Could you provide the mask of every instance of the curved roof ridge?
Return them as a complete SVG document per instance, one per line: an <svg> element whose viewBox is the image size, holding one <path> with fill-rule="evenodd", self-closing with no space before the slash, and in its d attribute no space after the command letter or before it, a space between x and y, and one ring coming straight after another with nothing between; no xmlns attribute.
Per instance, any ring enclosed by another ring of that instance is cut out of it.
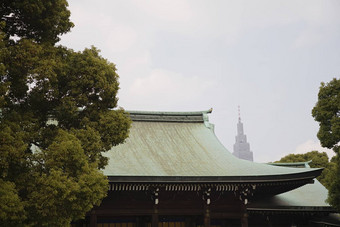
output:
<svg viewBox="0 0 340 227"><path fill-rule="evenodd" d="M200 111L152 111L134 110L127 110L125 111L131 114L129 115L151 115L174 116L196 116L204 114L208 114L212 113L213 108L209 108L211 109Z"/></svg>
<svg viewBox="0 0 340 227"><path fill-rule="evenodd" d="M268 165L279 166L284 166L295 167L299 167L310 168L309 163L310 163L313 161L311 160L307 161L299 162L281 162L267 163Z"/></svg>
<svg viewBox="0 0 340 227"><path fill-rule="evenodd" d="M195 123L208 122L208 119L207 114L211 113L212 111L212 107L211 109L202 111L181 112L159 111L143 111L127 110L127 111L130 115L131 119L134 121L161 122L188 122Z"/></svg>

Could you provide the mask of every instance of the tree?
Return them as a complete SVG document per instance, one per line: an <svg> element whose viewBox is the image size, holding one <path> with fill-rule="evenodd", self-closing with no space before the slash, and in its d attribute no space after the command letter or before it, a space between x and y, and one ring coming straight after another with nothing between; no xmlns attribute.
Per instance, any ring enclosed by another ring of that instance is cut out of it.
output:
<svg viewBox="0 0 340 227"><path fill-rule="evenodd" d="M335 78L327 83L322 82L320 88L318 95L318 100L315 106L312 110L312 115L317 122L319 122L320 127L317 135L320 141L322 146L332 148L336 154L334 159L335 163L335 172L334 177L331 182L332 182L329 188L329 193L328 200L331 205L339 211L340 211L340 159L339 155L340 129L340 80Z"/></svg>
<svg viewBox="0 0 340 227"><path fill-rule="evenodd" d="M285 156L278 161L275 162L279 162L283 163L298 162L302 162L313 161L308 165L313 168L324 168L322 174L317 178L328 190L332 181L331 175L332 176L333 176L335 171L334 165L336 160L332 159L329 163L328 155L324 152L313 151L303 154L290 154L286 156Z"/></svg>
<svg viewBox="0 0 340 227"><path fill-rule="evenodd" d="M0 181L0 226L67 226L71 221L82 218L94 205L98 205L107 193L107 179L100 170L108 163L102 153L123 142L127 137L131 122L126 112L117 106L119 85L115 65L100 56L98 51L95 47L79 52L53 44L59 39L59 35L68 31L71 24L68 18L67 2L62 0L52 1L6 1L1 4L2 21L0 35ZM12 40L13 34L20 38Z"/></svg>
<svg viewBox="0 0 340 227"><path fill-rule="evenodd" d="M331 187L334 181L334 179L336 179L338 175L337 174L337 162L338 164L337 156L333 156L329 162L326 168L323 170L322 175L324 175L325 176L323 180L323 185L329 190L331 190Z"/></svg>
<svg viewBox="0 0 340 227"><path fill-rule="evenodd" d="M320 127L317 135L320 141L322 146L327 148L334 149L335 152L339 152L338 149L340 138L340 80L335 78L333 80L326 84L322 82L318 95L318 100L315 106L312 110L312 115L317 122L319 122Z"/></svg>
<svg viewBox="0 0 340 227"><path fill-rule="evenodd" d="M3 29L8 39L13 38L25 38L32 39L38 42L46 42L55 43L60 40L59 35L67 32L75 25L69 20L70 12L67 8L68 4L66 0L38 0L34 1L26 0L3 0L0 5L1 21L5 21L5 25Z"/></svg>
<svg viewBox="0 0 340 227"><path fill-rule="evenodd" d="M0 179L0 202L1 200L0 207L0 226L9 226L22 225L22 222L25 217L24 206L20 198L19 197L14 183Z"/></svg>
<svg viewBox="0 0 340 227"><path fill-rule="evenodd" d="M339 180L340 172L340 165L339 154L338 154L334 157L335 161L335 165L334 167L335 169L334 174L330 177L330 181L332 182L330 187L327 201L339 212L340 212L340 178Z"/></svg>

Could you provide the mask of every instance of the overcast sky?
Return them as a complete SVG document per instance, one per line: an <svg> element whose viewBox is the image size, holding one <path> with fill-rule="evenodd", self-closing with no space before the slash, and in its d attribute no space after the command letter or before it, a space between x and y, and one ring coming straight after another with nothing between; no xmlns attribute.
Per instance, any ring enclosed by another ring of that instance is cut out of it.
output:
<svg viewBox="0 0 340 227"><path fill-rule="evenodd" d="M340 0L318 0L242 0L229 1L225 0L156 0L152 1L132 0L69 0L71 19L76 25L71 32L63 36L60 44L76 50L82 50L92 45L100 49L103 57L116 64L120 78L119 106L129 110L193 111L213 109L210 120L215 126L215 134L231 153L235 139L238 116L238 104L241 108L241 116L245 132L256 162L267 162L277 160L289 153L304 153L315 149L324 151L320 146L317 138L318 124L311 116L311 111L317 100L317 95L321 81L327 82L340 75Z"/></svg>

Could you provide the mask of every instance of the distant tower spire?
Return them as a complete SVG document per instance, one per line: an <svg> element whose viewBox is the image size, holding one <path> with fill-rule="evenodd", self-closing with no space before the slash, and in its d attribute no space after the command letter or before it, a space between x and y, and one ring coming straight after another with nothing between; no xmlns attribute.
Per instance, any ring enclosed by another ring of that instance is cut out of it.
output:
<svg viewBox="0 0 340 227"><path fill-rule="evenodd" d="M237 132L237 136L235 137L236 141L234 145L234 150L233 155L241 159L250 160L248 161L253 161L253 152L250 151L250 146L248 142L247 143L247 138L243 130L243 123L241 122L240 111L240 106L238 106L238 117Z"/></svg>

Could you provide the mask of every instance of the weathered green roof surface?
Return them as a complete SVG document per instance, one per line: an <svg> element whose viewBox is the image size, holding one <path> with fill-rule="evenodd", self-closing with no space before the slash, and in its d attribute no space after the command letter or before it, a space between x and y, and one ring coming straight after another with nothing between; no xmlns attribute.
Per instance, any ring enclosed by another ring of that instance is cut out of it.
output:
<svg viewBox="0 0 340 227"><path fill-rule="evenodd" d="M274 163L268 163L269 165L278 166L290 167L294 167L303 168L310 167L309 164L310 163L313 161L311 159L310 161L302 162L285 163L280 162Z"/></svg>
<svg viewBox="0 0 340 227"><path fill-rule="evenodd" d="M286 211L291 210L312 210L316 208L320 210L322 209L329 210L334 210L330 206L326 201L328 193L327 189L317 180L315 180L314 184L307 184L303 186L293 190L277 195L270 197L265 198L261 198L252 202L249 206L249 210L255 210L257 209L262 210L266 209L275 210L281 210L284 208Z"/></svg>
<svg viewBox="0 0 340 227"><path fill-rule="evenodd" d="M265 164L255 163L239 159L233 156L219 141L212 130L213 126L208 121L207 114L212 111L188 112L181 113L175 112L154 112L130 111L130 115L133 121L129 137L124 144L114 147L105 154L109 159L109 163L104 170L104 174L108 176L153 177L183 177L189 177L194 180L198 177L206 180L216 176L216 180L235 181L252 181L259 180L264 181L276 179L277 181L290 179L294 178L295 180L309 178L313 178L321 173L321 169L292 168L273 166Z"/></svg>
<svg viewBox="0 0 340 227"><path fill-rule="evenodd" d="M257 212L261 213L266 212L280 212L278 213L287 212L311 212L315 211L316 212L333 213L337 212L326 202L328 192L326 188L317 180L315 180L314 184L307 184L303 186L287 192L281 194L268 197L262 197L254 200L248 205L247 210L253 212Z"/></svg>

